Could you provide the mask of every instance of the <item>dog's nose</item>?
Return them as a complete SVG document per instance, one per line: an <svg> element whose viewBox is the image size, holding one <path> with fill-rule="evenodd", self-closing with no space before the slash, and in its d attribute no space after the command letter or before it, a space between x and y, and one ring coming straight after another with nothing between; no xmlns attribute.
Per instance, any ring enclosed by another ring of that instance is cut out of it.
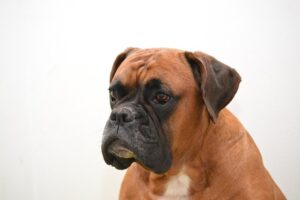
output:
<svg viewBox="0 0 300 200"><path fill-rule="evenodd" d="M111 114L110 119L111 121L116 122L119 124L123 123L127 123L133 121L134 119L133 113L128 109L126 108L117 108L119 109L114 109Z"/></svg>

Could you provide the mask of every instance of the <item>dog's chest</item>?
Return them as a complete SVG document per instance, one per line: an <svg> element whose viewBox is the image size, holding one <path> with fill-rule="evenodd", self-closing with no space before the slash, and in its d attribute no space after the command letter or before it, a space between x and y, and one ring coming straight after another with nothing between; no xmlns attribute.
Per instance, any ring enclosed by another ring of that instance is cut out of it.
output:
<svg viewBox="0 0 300 200"><path fill-rule="evenodd" d="M190 180L189 176L184 173L179 173L179 174L170 178L170 179L166 184L166 189L163 195L163 196L160 197L159 200L188 200L190 184Z"/></svg>

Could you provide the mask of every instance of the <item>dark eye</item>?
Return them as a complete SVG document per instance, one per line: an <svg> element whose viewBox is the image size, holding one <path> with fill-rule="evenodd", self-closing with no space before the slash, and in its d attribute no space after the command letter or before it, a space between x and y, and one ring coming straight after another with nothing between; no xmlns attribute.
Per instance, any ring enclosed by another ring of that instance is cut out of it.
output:
<svg viewBox="0 0 300 200"><path fill-rule="evenodd" d="M110 97L110 99L112 103L116 102L118 98L117 92L115 90L111 90L109 91Z"/></svg>
<svg viewBox="0 0 300 200"><path fill-rule="evenodd" d="M170 100L171 97L168 95L162 92L157 93L154 97L153 100L153 101L158 104L162 104L162 105L166 103Z"/></svg>

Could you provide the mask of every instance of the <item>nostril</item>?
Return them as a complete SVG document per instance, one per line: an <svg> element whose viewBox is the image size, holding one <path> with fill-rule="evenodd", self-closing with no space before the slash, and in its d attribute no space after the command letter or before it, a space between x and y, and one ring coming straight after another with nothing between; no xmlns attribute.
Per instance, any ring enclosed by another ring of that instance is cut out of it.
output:
<svg viewBox="0 0 300 200"><path fill-rule="evenodd" d="M126 123L126 122L130 122L133 121L134 117L133 118L132 114L125 112L121 114L121 117L122 121Z"/></svg>
<svg viewBox="0 0 300 200"><path fill-rule="evenodd" d="M123 109L114 110L111 114L110 116L110 120L113 122L122 123L126 123L130 122L134 120L134 116L132 112L131 114L131 111L125 108L121 108Z"/></svg>
<svg viewBox="0 0 300 200"><path fill-rule="evenodd" d="M117 116L116 113L111 113L110 120L112 121L116 121L117 120Z"/></svg>

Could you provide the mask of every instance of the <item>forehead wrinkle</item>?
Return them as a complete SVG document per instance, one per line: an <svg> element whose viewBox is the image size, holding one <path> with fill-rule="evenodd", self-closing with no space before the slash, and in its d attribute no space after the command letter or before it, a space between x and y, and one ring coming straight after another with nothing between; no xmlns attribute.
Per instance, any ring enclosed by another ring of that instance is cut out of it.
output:
<svg viewBox="0 0 300 200"><path fill-rule="evenodd" d="M135 79L135 85L137 86L141 83L142 83L145 78L147 74L151 69L154 63L156 62L159 55L155 54L152 53L154 52L140 52L128 57L130 58L126 61L129 62L125 65L130 65L133 69L134 67ZM138 63L138 65L134 65L134 66L130 63Z"/></svg>
<svg viewBox="0 0 300 200"><path fill-rule="evenodd" d="M192 72L189 67L185 61L182 57L182 52L164 52L162 53L158 53L150 59L148 63L147 62L148 68L148 72L146 77L142 80L145 85L149 80L153 79L157 79L161 80L163 84L170 88L177 88L176 93L177 91L178 95L185 91L185 88L194 88L194 81Z"/></svg>
<svg viewBox="0 0 300 200"><path fill-rule="evenodd" d="M145 85L145 83L149 81L149 79L155 78L153 79L156 79L160 77L156 75L155 74L157 73L155 69L156 69L159 67L158 62L161 57L163 57L159 54L150 54L146 61L145 60L145 64L138 69L137 74L137 84L140 84Z"/></svg>
<svg viewBox="0 0 300 200"><path fill-rule="evenodd" d="M122 80L122 82L126 85L130 87L137 87L139 83L143 78L146 71L148 71L148 64L147 64L153 55L153 53L147 52L141 52L137 53L132 54L134 55L129 55L120 66L116 73L116 77L117 77Z"/></svg>
<svg viewBox="0 0 300 200"><path fill-rule="evenodd" d="M130 87L134 87L136 83L136 78L135 74L137 70L141 66L144 64L144 61L140 60L138 60L134 62L129 62L125 61L121 64L114 77L113 80L120 80L125 86Z"/></svg>
<svg viewBox="0 0 300 200"><path fill-rule="evenodd" d="M159 50L156 49L152 50L143 51L141 50L133 53L128 56L121 65L118 71L118 74L125 84L131 87L136 88L140 85L144 85L147 81L153 78L157 78L162 80L166 79L167 80L178 87L182 87L182 81L175 79L174 80L170 77L177 76L181 78L178 78L185 81L185 86L190 85L190 81L192 74L189 73L189 70L183 70L183 68L186 68L186 64L181 51L171 52L167 49Z"/></svg>

